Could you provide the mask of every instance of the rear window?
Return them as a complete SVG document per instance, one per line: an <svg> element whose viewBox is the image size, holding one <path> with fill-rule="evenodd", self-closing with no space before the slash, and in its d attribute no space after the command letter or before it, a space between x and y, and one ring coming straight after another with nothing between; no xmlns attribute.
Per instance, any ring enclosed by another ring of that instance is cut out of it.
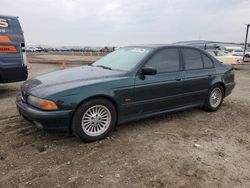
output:
<svg viewBox="0 0 250 188"><path fill-rule="evenodd" d="M213 66L213 62L210 58L203 54L202 55L202 56L204 64L204 68L212 68Z"/></svg>
<svg viewBox="0 0 250 188"><path fill-rule="evenodd" d="M198 69L202 69L203 67L203 63L202 61L200 52L196 50L192 49L182 49L182 53L185 66L186 71L187 70Z"/></svg>

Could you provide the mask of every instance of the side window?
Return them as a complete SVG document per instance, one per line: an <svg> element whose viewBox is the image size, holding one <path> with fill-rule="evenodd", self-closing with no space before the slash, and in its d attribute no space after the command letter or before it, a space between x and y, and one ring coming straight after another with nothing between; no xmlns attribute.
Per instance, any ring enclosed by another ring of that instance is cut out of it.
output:
<svg viewBox="0 0 250 188"><path fill-rule="evenodd" d="M157 69L157 73L171 72L175 71L179 71L180 66L179 55L179 50L176 48L171 48L167 49L164 49L158 52L150 58L146 65L148 67L154 67Z"/></svg>
<svg viewBox="0 0 250 188"><path fill-rule="evenodd" d="M198 69L202 69L203 67L203 63L202 61L200 52L196 50L192 49L184 49L186 48L182 49L182 53L185 66L186 71L187 70Z"/></svg>
<svg viewBox="0 0 250 188"><path fill-rule="evenodd" d="M204 64L204 68L212 68L213 66L213 62L210 58L203 54L202 55L202 56Z"/></svg>

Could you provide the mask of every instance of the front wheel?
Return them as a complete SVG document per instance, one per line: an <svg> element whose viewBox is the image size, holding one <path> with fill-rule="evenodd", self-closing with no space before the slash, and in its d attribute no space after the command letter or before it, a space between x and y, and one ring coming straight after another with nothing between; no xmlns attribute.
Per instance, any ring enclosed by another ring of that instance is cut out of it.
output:
<svg viewBox="0 0 250 188"><path fill-rule="evenodd" d="M105 99L100 98L96 99L93 99L82 104L78 109L75 114L73 118L72 125L72 133L83 141L88 142L90 142L105 138L106 137L111 133L114 128L116 123L117 115L116 110L112 103Z"/></svg>
<svg viewBox="0 0 250 188"><path fill-rule="evenodd" d="M224 97L224 90L222 86L220 85L216 85L214 86L210 89L204 106L206 110L211 111L217 111L220 107L223 101Z"/></svg>

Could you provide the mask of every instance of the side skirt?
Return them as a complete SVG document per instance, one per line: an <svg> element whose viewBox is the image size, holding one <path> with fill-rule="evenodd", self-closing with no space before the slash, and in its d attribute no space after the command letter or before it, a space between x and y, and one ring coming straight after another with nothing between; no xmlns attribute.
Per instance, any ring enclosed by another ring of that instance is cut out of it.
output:
<svg viewBox="0 0 250 188"><path fill-rule="evenodd" d="M158 112L156 112L148 114L143 114L140 116L135 116L124 119L118 121L118 124L128 123L129 122L136 121L147 118L159 115L168 113L173 112L183 111L187 109L198 107L201 107L202 105L201 103L197 103L195 104L189 105L175 108L162 111Z"/></svg>

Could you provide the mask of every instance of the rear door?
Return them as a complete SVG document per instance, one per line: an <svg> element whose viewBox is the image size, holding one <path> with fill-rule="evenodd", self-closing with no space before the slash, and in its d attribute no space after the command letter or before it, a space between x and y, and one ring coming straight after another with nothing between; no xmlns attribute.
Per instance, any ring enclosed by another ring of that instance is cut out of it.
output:
<svg viewBox="0 0 250 188"><path fill-rule="evenodd" d="M215 76L215 71L213 61L205 54L199 50L191 48L183 48L181 49L182 55L182 59L184 67L183 78L183 88L184 96L183 100L186 105L197 103L197 104L203 102L206 97L209 88L212 81Z"/></svg>
<svg viewBox="0 0 250 188"><path fill-rule="evenodd" d="M137 75L135 81L135 104L136 102L135 108L138 108L139 111L146 114L149 113L157 112L165 110L176 107L181 105L182 89L182 83L181 79L182 77L182 73L180 63L180 56L178 48L167 48L159 51L154 54L143 67L152 67L157 69L157 74L152 76L145 76L145 79L142 79L140 75Z"/></svg>

